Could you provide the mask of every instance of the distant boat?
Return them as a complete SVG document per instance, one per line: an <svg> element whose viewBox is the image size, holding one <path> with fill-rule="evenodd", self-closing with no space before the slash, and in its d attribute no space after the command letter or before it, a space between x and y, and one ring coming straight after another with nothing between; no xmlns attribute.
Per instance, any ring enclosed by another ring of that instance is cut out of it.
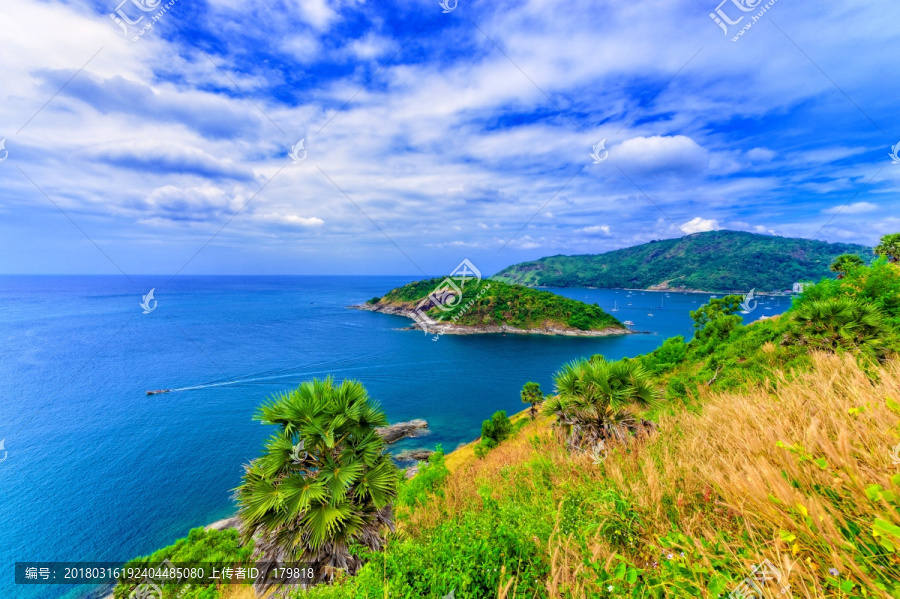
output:
<svg viewBox="0 0 900 599"><path fill-rule="evenodd" d="M617 302L615 302L615 304L614 308L610 311L614 312L618 312L619 310L617 306Z"/></svg>
<svg viewBox="0 0 900 599"><path fill-rule="evenodd" d="M634 326L634 322L630 320L626 320L625 322L624 320L624 324L628 326Z"/></svg>
<svg viewBox="0 0 900 599"><path fill-rule="evenodd" d="M633 304L630 302L626 305L630 306Z"/></svg>
<svg viewBox="0 0 900 599"><path fill-rule="evenodd" d="M648 314L648 316L653 317L654 315L652 311L652 306L651 309L649 310L651 310Z"/></svg>
<svg viewBox="0 0 900 599"><path fill-rule="evenodd" d="M149 395L161 394L170 392L170 389L164 389L160 390L157 390L147 391L146 394Z"/></svg>

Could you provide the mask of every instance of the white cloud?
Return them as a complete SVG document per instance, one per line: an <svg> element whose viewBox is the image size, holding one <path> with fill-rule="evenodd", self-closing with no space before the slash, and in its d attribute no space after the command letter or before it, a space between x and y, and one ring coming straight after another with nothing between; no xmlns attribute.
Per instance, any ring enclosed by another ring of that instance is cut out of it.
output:
<svg viewBox="0 0 900 599"><path fill-rule="evenodd" d="M265 221L304 227L319 227L324 225L325 221L317 217L302 217L298 215L292 214L267 213L265 214L258 214L257 218Z"/></svg>
<svg viewBox="0 0 900 599"><path fill-rule="evenodd" d="M823 213L830 214L844 214L848 215L869 213L879 209L878 205L868 202L863 201L853 203L843 206L836 206L822 210Z"/></svg>
<svg viewBox="0 0 900 599"><path fill-rule="evenodd" d="M610 235L610 227L607 225L599 225L595 226L591 226L579 229L579 231L590 234L597 234Z"/></svg>
<svg viewBox="0 0 900 599"><path fill-rule="evenodd" d="M778 153L774 151L766 148L758 147L750 150L746 153L748 159L754 162L768 162L774 159Z"/></svg>
<svg viewBox="0 0 900 599"><path fill-rule="evenodd" d="M692 172L705 168L709 163L709 153L689 137L682 135L668 136L635 137L626 140L614 148L611 152L615 162L623 165L626 170L631 169L639 171L656 173L669 172Z"/></svg>
<svg viewBox="0 0 900 599"><path fill-rule="evenodd" d="M704 219L700 217L696 217L688 221L679 226L687 234L717 230L721 228L718 220L712 219Z"/></svg>

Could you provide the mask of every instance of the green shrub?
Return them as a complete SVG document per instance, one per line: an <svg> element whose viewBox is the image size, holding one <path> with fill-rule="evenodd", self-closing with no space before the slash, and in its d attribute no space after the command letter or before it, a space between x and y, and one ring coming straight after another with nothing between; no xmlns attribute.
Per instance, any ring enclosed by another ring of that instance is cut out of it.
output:
<svg viewBox="0 0 900 599"><path fill-rule="evenodd" d="M507 439L511 434L513 430L512 424L505 411L500 410L494 413L490 420L483 421L481 431L482 442L484 442L488 448L496 447L499 443Z"/></svg>
<svg viewBox="0 0 900 599"><path fill-rule="evenodd" d="M450 473L445 464L445 455L442 448L439 444L434 454L429 457L428 462L421 465L418 472L413 478L402 481L398 493L397 501L401 505L409 507L424 505L429 495L440 494L440 487Z"/></svg>
<svg viewBox="0 0 900 599"><path fill-rule="evenodd" d="M240 546L238 532L235 528L222 531L197 528L191 530L186 538L182 538L172 545L156 551L150 555L134 559L127 563L123 569L134 568L156 567L166 560L178 565L192 563L222 563L250 565L253 548L252 542L246 546ZM222 595L213 584L206 587L170 584L161 586L163 593L163 599L171 599L177 597L181 599L216 599ZM114 599L127 599L138 585L128 585L118 584L114 590Z"/></svg>

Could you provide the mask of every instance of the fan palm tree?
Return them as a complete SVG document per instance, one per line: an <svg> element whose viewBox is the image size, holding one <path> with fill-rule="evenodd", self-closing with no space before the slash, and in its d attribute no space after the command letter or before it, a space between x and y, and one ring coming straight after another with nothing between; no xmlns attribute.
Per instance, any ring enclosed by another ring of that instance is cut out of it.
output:
<svg viewBox="0 0 900 599"><path fill-rule="evenodd" d="M610 439L625 440L628 433L642 423L636 414L637 409L644 409L654 406L660 399L660 393L653 384L651 375L637 362L625 360L609 362L602 358L576 361L565 365L555 376L556 396L547 400L544 410L547 415L556 415L560 423L568 429L569 444L574 447L582 447L595 444L602 440Z"/></svg>
<svg viewBox="0 0 900 599"><path fill-rule="evenodd" d="M242 483L236 490L244 541L254 540L254 556L260 563L260 575L255 586L262 592L281 582L273 578L274 562L302 562L315 570L314 580L288 581L307 586L332 579L338 569L354 573L362 566L360 558L350 553L350 544L360 544L372 550L382 549L384 528L393 529L392 502L396 495L398 478L396 468L384 452L385 444L375 429L388 423L385 415L369 397L364 387L358 381L344 381L338 385L330 378L305 382L292 392L277 396L259 408L255 419L279 428L265 443L263 455L246 465Z"/></svg>
<svg viewBox="0 0 900 599"><path fill-rule="evenodd" d="M874 254L881 256L885 256L890 262L895 263L900 261L900 232L883 236L880 241L879 245L874 248Z"/></svg>
<svg viewBox="0 0 900 599"><path fill-rule="evenodd" d="M840 297L828 299L809 301L797 307L791 314L791 326L785 336L785 342L789 344L804 345L824 351L835 352L842 350L857 350L874 358L883 359L896 339L888 324L885 316L875 305L850 298Z"/></svg>
<svg viewBox="0 0 900 599"><path fill-rule="evenodd" d="M829 268L833 272L839 273L837 279L843 279L850 270L864 266L862 258L857 255L851 254L843 254L836 257Z"/></svg>

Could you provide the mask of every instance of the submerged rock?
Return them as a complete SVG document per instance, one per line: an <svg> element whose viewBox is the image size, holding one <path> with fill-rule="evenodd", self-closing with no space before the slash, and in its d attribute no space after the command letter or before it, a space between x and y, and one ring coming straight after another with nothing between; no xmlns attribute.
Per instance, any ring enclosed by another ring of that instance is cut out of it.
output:
<svg viewBox="0 0 900 599"><path fill-rule="evenodd" d="M427 433L428 422L423 419L416 419L410 421L397 423L384 427L377 428L376 432L389 444L393 443L407 437L416 437Z"/></svg>

